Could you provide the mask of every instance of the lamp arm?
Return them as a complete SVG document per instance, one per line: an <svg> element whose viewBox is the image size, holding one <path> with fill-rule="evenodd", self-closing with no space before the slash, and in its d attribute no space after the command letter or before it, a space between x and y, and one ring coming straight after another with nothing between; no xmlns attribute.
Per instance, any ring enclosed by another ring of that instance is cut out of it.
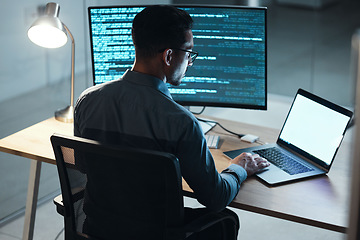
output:
<svg viewBox="0 0 360 240"><path fill-rule="evenodd" d="M72 43L71 54L71 84L70 101L70 106L73 107L74 101L74 77L75 59L75 42L73 36L68 28L64 23L63 25L65 29L69 35L71 39Z"/></svg>

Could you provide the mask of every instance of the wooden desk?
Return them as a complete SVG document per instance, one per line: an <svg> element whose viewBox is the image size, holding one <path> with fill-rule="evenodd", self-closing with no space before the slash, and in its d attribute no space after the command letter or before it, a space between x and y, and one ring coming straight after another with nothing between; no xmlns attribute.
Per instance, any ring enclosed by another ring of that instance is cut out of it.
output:
<svg viewBox="0 0 360 240"><path fill-rule="evenodd" d="M249 211L296 222L340 232L346 232L347 226L349 185L350 179L349 175L350 149L348 145L343 144L339 151L337 158L332 169L328 175L299 182L276 187L268 187L255 177L248 178L242 186L239 193L230 206ZM23 239L32 239L35 217L40 174L41 162L56 164L50 140L50 136L54 133L73 135L73 125L56 121L53 117L46 120L0 140L0 151L21 156L32 159L30 171L29 183L25 216ZM231 135L227 134L219 127L215 127L210 133L221 135L220 149L211 150L218 170L221 171L228 166L228 159L222 152L253 146L253 144L246 143ZM221 124L234 131L241 133L250 133L260 136L261 140L267 142L275 142L278 130L229 121L221 120ZM185 195L192 196L191 190L184 181Z"/></svg>

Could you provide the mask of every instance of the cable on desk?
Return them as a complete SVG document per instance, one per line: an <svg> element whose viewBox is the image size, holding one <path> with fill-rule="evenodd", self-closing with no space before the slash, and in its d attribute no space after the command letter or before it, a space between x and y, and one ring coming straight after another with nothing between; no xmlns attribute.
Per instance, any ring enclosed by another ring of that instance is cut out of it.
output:
<svg viewBox="0 0 360 240"><path fill-rule="evenodd" d="M203 113L206 107L204 105L201 111L196 113L191 111L190 112L195 115L199 115Z"/></svg>
<svg viewBox="0 0 360 240"><path fill-rule="evenodd" d="M199 121L210 123L214 123L220 127L227 132L231 134L235 135L240 138L244 136L244 134L242 134L236 133L230 130L229 130L224 127L218 122L210 120L206 120L196 117Z"/></svg>

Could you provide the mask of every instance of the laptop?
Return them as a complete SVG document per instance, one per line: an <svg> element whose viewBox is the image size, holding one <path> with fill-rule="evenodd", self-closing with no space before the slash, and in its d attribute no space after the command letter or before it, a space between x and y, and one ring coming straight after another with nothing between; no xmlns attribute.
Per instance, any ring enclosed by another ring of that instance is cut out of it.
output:
<svg viewBox="0 0 360 240"><path fill-rule="evenodd" d="M225 152L224 153L232 159L243 152L248 152L259 155L266 158L271 163L270 167L263 170L256 174L257 176L268 184L275 185L301 179L328 173L330 169L353 114L352 112L344 108L308 92L300 88L295 97L279 135L276 143L269 144L248 148Z"/></svg>

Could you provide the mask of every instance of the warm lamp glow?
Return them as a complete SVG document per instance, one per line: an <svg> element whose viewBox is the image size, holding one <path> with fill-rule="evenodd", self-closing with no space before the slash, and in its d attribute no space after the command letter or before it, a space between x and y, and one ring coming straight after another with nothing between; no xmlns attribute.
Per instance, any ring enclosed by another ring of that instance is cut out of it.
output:
<svg viewBox="0 0 360 240"><path fill-rule="evenodd" d="M55 27L43 24L43 25L32 26L28 31L28 36L31 41L36 44L42 47L49 48L58 48L66 44L67 40L68 39L66 33L62 31Z"/></svg>

